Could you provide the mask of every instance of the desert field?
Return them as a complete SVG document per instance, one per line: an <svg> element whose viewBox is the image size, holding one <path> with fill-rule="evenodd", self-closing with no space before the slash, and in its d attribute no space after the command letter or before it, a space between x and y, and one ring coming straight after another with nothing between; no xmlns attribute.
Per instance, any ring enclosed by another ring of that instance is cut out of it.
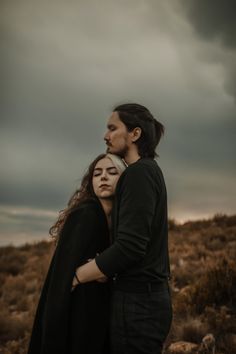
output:
<svg viewBox="0 0 236 354"><path fill-rule="evenodd" d="M169 241L172 278L170 283L173 300L174 317L172 327L165 346L165 353L210 353L221 354L236 354L236 348L236 215L229 216L223 215L216 215L211 219L185 222L184 224L178 224L173 220L169 220ZM54 248L54 242L43 241L38 243L24 245L19 247L10 246L0 247L0 354L26 354L34 315L42 286Z"/></svg>

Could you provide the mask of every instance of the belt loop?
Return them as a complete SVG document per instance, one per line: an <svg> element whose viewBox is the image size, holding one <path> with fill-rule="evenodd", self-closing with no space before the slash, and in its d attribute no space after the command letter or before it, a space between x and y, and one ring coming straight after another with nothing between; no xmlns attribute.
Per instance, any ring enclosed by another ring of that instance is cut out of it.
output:
<svg viewBox="0 0 236 354"><path fill-rule="evenodd" d="M152 287L150 282L146 285L148 285L148 292L151 293L152 291Z"/></svg>

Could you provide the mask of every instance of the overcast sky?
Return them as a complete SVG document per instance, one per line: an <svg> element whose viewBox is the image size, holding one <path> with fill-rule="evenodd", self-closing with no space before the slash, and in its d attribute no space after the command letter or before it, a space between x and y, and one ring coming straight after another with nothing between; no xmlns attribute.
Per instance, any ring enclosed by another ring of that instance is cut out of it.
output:
<svg viewBox="0 0 236 354"><path fill-rule="evenodd" d="M126 102L138 102L148 107L156 118L166 126L166 133L159 147L159 163L165 175L169 198L169 216L180 221L212 216L216 213L235 213L236 200L235 185L236 98L236 1L215 0L98 0L67 0L41 1L23 0L1 1L0 18L1 40L1 124L0 128L1 174L0 218L1 244L12 242L17 243L47 236L47 231L59 210L64 207L69 197L78 184L87 166L97 154L105 150L103 139L107 120L115 104Z"/></svg>

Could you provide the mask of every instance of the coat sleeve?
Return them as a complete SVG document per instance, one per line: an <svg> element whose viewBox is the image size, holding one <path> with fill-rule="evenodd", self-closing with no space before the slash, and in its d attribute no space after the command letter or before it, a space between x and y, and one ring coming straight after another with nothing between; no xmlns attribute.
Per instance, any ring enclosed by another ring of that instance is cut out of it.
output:
<svg viewBox="0 0 236 354"><path fill-rule="evenodd" d="M94 210L90 208L86 208L73 212L67 219L60 236L50 267L47 279L47 290L42 292L41 306L41 319L42 328L41 349L40 354L47 354L58 353L56 354L66 353L67 337L72 281L76 267L86 262L86 251L93 239L96 232L97 216ZM33 348L31 353L34 353ZM31 347L33 346L32 342Z"/></svg>
<svg viewBox="0 0 236 354"><path fill-rule="evenodd" d="M146 253L147 246L151 236L151 230L153 217L155 210L158 192L158 188L153 181L152 171L150 169L137 165L129 166L127 170L120 189L120 204L118 210L118 224L114 244L98 256L96 258L96 264L102 272L108 276L113 276L120 273L133 266L138 262L143 259Z"/></svg>

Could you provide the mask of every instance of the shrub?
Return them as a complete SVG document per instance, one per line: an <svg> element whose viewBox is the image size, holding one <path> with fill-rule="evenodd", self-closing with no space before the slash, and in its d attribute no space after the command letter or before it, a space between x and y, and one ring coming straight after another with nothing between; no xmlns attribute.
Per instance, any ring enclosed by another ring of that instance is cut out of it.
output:
<svg viewBox="0 0 236 354"><path fill-rule="evenodd" d="M236 353L236 335L233 335L233 333L236 333L236 318L235 314L231 313L230 309L225 306L221 306L220 308L206 307L204 312L204 316L207 320L210 328L216 339L216 343L217 349L225 354L229 354Z"/></svg>
<svg viewBox="0 0 236 354"><path fill-rule="evenodd" d="M6 280L2 295L2 298L6 305L17 309L22 299L22 298L26 296L25 287L26 287L25 282L23 275L18 275L17 277L9 276Z"/></svg>
<svg viewBox="0 0 236 354"><path fill-rule="evenodd" d="M208 268L205 274L202 275L198 281L181 289L174 299L174 308L177 314L187 315L185 314L195 313L199 314L203 312L207 306L217 306L228 305L232 307L236 299L236 267L235 262L224 259L221 261Z"/></svg>
<svg viewBox="0 0 236 354"><path fill-rule="evenodd" d="M29 327L29 323L26 317L19 317L12 315L6 310L2 309L0 315L0 337L2 342L6 342L10 340L16 340L20 338L24 337L25 332L27 331Z"/></svg>
<svg viewBox="0 0 236 354"><path fill-rule="evenodd" d="M184 320L185 321L181 320L176 322L175 331L175 340L183 340L189 342L197 343L201 343L203 337L209 332L209 328L206 322L204 322L198 317L192 317L188 315Z"/></svg>
<svg viewBox="0 0 236 354"><path fill-rule="evenodd" d="M168 222L168 227L169 231L178 231L180 230L180 226L176 221L175 219L169 219Z"/></svg>
<svg viewBox="0 0 236 354"><path fill-rule="evenodd" d="M20 273L27 259L25 255L19 252L18 250L9 246L1 249L0 250L0 268L2 273L7 273L12 275L16 275Z"/></svg>
<svg viewBox="0 0 236 354"><path fill-rule="evenodd" d="M29 338L29 334L27 333L23 336L25 337L20 338L17 340L11 340L5 343L4 347L1 350L1 354L23 354L27 353L28 344Z"/></svg>
<svg viewBox="0 0 236 354"><path fill-rule="evenodd" d="M200 313L204 310L206 306L213 305L219 306L228 304L232 305L236 298L236 267L235 262L222 259L219 263L210 268L199 280L193 287L191 292L192 304L194 305L196 312Z"/></svg>
<svg viewBox="0 0 236 354"><path fill-rule="evenodd" d="M213 224L214 223L217 225L225 228L226 227L236 225L236 215L228 216L224 214L220 214L220 213L214 216L212 220L213 220Z"/></svg>

